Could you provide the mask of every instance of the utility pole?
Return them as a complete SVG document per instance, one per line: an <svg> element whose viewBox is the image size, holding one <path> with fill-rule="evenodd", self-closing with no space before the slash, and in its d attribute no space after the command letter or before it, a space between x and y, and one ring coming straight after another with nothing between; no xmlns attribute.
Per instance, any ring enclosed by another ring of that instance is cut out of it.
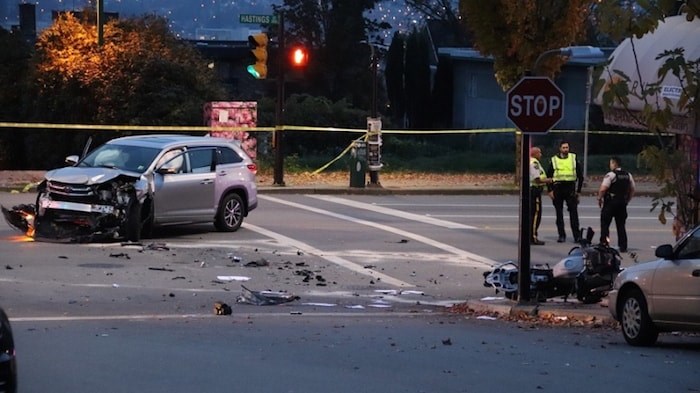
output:
<svg viewBox="0 0 700 393"><path fill-rule="evenodd" d="M277 58L278 62L277 67L277 94L275 130L273 134L274 156L273 185L280 186L285 186L284 180L283 133L284 112L285 90L284 86L285 82L285 40L284 13L279 11L278 34L278 49Z"/></svg>
<svg viewBox="0 0 700 393"><path fill-rule="evenodd" d="M372 85L371 117L376 120L378 116L377 100L377 96L378 70L378 57L373 44L368 43L371 49ZM370 169L369 177L370 179L370 185L375 187L380 185L379 180L379 171L375 169Z"/></svg>

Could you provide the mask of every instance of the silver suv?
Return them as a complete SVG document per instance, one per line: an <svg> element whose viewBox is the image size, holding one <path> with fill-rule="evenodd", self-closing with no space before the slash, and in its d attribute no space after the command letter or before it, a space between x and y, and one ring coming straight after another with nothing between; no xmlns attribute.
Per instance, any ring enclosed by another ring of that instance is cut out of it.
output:
<svg viewBox="0 0 700 393"><path fill-rule="evenodd" d="M49 171L39 186L33 227L36 237L72 241L89 241L98 237L124 238L130 241L139 241L142 235L148 237L154 226L213 222L219 231L236 231L250 211L257 207L256 165L237 143L220 138L173 135L142 135L114 139L92 151L79 161L79 156L69 156L65 161L73 166Z"/></svg>

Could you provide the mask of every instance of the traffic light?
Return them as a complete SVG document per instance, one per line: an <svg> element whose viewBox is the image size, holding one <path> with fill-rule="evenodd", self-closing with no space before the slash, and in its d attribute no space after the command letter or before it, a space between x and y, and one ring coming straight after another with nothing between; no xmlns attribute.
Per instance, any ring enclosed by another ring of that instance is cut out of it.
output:
<svg viewBox="0 0 700 393"><path fill-rule="evenodd" d="M293 67L301 68L305 67L308 63L309 56L308 49L301 45L293 46L290 52L290 62Z"/></svg>
<svg viewBox="0 0 700 393"><path fill-rule="evenodd" d="M249 35L248 39L251 50L252 59L255 63L247 66L247 71L257 79L265 79L267 75L267 62L268 54L267 52L268 36L264 33Z"/></svg>

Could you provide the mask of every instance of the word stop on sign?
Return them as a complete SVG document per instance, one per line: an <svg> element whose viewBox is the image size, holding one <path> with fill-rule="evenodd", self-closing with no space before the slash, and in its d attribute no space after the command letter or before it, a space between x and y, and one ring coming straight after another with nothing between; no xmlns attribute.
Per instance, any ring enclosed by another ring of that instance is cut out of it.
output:
<svg viewBox="0 0 700 393"><path fill-rule="evenodd" d="M534 95L512 95L510 98L510 102L508 107L511 116L516 117L523 116L550 117L555 115L562 107L562 101L560 97L556 96Z"/></svg>

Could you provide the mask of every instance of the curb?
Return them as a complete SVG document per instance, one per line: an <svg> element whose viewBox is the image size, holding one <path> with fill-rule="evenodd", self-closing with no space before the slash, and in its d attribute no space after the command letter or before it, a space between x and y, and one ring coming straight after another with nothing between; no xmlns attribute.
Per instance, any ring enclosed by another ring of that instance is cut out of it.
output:
<svg viewBox="0 0 700 393"><path fill-rule="evenodd" d="M598 322L606 324L612 324L617 323L607 309L598 304L592 305L587 305L576 303L569 303L567 304L555 302L547 303L540 303L529 305L520 305L515 302L506 300L502 301L487 302L482 300L467 300L467 306L475 311L480 312L494 313L503 316L513 316L524 315L536 317L543 319L550 319L563 318L588 322Z"/></svg>

